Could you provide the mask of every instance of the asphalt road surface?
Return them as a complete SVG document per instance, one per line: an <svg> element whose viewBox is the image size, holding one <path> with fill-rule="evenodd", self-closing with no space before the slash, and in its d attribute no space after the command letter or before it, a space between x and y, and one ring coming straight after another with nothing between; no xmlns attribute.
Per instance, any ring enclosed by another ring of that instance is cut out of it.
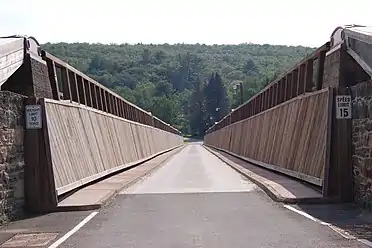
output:
<svg viewBox="0 0 372 248"><path fill-rule="evenodd" d="M264 248L268 247L283 248L302 247L307 248L340 247L368 247L355 240L348 240L330 229L287 209L281 204L273 202L256 186L221 161L198 144L188 146L151 175L121 193L112 204L103 209L80 229L69 237L58 247L73 247L96 248L100 247L181 248L197 247L210 248L236 248L241 247Z"/></svg>

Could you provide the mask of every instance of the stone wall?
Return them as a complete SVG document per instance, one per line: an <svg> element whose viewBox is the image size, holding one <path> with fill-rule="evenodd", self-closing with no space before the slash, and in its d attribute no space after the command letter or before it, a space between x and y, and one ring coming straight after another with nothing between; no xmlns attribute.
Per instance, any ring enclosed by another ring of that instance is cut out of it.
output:
<svg viewBox="0 0 372 248"><path fill-rule="evenodd" d="M364 82L370 78L369 76L362 68L349 54L344 46L341 46L341 48L328 55L325 59L325 63L323 81L323 88L330 87L347 87L355 85Z"/></svg>
<svg viewBox="0 0 372 248"><path fill-rule="evenodd" d="M353 110L352 130L353 152L353 163L354 185L354 198L356 202L363 204L367 208L371 209L372 205L372 81L368 81L363 83L358 84L351 87Z"/></svg>
<svg viewBox="0 0 372 248"><path fill-rule="evenodd" d="M6 91L0 91L0 224L15 219L23 214L24 196L24 189L23 185L24 177L24 170L23 141L23 103L24 97L14 93Z"/></svg>
<svg viewBox="0 0 372 248"><path fill-rule="evenodd" d="M30 65L32 74L33 88L33 92L32 96L44 98L48 98L53 99L53 96L50 82L49 78L47 65L45 61L40 57L32 55L30 57Z"/></svg>
<svg viewBox="0 0 372 248"><path fill-rule="evenodd" d="M339 83L340 71L340 57L341 51L337 50L327 56L326 55L324 67L323 83L322 88L331 87L337 87Z"/></svg>

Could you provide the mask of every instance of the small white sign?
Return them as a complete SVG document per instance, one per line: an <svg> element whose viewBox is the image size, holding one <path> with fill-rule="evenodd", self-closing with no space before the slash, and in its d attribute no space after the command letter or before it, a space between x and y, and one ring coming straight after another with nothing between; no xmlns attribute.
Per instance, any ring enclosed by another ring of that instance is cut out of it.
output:
<svg viewBox="0 0 372 248"><path fill-rule="evenodd" d="M351 110L352 112L351 103L351 96L347 95L339 95L337 96L336 97L336 119L351 119L352 117L352 115Z"/></svg>
<svg viewBox="0 0 372 248"><path fill-rule="evenodd" d="M26 129L41 129L42 127L41 109L41 105L27 105L25 106L26 120Z"/></svg>

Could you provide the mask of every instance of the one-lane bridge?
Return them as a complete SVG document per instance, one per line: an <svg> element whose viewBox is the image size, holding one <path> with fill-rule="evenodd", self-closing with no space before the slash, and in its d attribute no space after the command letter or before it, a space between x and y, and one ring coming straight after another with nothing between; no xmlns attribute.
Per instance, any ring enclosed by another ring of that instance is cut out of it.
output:
<svg viewBox="0 0 372 248"><path fill-rule="evenodd" d="M13 36L0 39L0 122L1 126L0 153L3 212L9 218L22 212L42 214L38 217L15 222L0 230L0 240L3 247L24 247L34 242L40 247L245 247L314 247L369 247L368 238L344 232L340 226L345 227L357 218L353 208L348 210L355 218L348 218L328 209L324 203L358 202L368 206L372 201L372 112L370 107L372 102L372 33L370 27L358 26L338 27L331 35L331 39L263 89L208 130L203 142L192 142L186 145L180 132L148 112L131 103L78 70L42 49L33 37ZM321 204L317 208L300 204L311 203Z"/></svg>

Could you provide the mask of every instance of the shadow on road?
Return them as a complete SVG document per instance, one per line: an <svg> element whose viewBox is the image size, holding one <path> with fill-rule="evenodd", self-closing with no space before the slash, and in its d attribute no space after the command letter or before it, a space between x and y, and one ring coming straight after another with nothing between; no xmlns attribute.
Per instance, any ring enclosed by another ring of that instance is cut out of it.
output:
<svg viewBox="0 0 372 248"><path fill-rule="evenodd" d="M319 205L306 205L298 204L297 207L307 213L318 219L331 224L342 229L359 238L368 240L372 242L372 213L362 209L358 205L354 204L341 204Z"/></svg>

